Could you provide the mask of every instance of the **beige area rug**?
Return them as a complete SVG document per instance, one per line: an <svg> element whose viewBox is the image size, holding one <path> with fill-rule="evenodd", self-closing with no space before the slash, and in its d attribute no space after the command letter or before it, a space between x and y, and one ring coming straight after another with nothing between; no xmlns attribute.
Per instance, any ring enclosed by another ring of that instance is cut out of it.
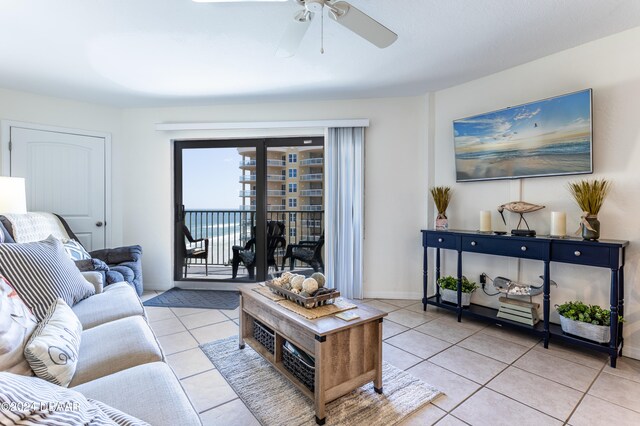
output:
<svg viewBox="0 0 640 426"><path fill-rule="evenodd" d="M315 415L312 402L258 354L247 345L243 350L239 350L236 336L201 345L202 349L259 422L265 426L285 425L290 426L315 426ZM383 362L383 394L375 393L372 382L328 404L327 408L326 425L381 426L394 425L441 394L438 390L405 372L385 362Z"/></svg>

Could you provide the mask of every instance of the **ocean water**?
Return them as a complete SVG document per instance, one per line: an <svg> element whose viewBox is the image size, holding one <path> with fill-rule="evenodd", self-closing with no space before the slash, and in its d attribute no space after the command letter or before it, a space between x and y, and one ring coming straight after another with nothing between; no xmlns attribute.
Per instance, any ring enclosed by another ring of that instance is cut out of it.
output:
<svg viewBox="0 0 640 426"><path fill-rule="evenodd" d="M490 150L486 151L456 154L456 159L463 160L492 159L507 159L542 156L553 155L574 155L589 154L591 150L591 144L589 140L581 140L562 143L553 144L538 148L531 149L503 150Z"/></svg>

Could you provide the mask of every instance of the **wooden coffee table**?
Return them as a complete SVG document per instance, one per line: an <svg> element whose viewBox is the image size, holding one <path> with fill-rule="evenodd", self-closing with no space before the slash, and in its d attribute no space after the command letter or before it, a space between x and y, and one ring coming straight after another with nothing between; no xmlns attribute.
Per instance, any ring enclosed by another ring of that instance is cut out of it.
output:
<svg viewBox="0 0 640 426"><path fill-rule="evenodd" d="M246 342L315 403L316 424L325 424L325 407L327 403L369 382L373 382L375 391L382 394L382 320L387 314L374 308L362 305L350 311L355 312L361 317L347 322L332 315L313 320L309 320L283 307L254 291L255 285L240 288L240 314L239 345L242 350ZM315 358L315 384L313 393L284 367L282 361L283 344L285 339ZM275 336L274 354L270 353L263 345L253 338L254 318L274 330Z"/></svg>

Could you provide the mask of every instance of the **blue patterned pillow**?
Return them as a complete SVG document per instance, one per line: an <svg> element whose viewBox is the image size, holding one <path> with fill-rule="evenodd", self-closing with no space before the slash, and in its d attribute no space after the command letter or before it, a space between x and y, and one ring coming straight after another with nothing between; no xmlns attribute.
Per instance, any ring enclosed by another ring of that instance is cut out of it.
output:
<svg viewBox="0 0 640 426"><path fill-rule="evenodd" d="M82 260L86 260L91 259L91 256L78 241L71 239L62 240L65 252L68 254L71 259L75 261Z"/></svg>

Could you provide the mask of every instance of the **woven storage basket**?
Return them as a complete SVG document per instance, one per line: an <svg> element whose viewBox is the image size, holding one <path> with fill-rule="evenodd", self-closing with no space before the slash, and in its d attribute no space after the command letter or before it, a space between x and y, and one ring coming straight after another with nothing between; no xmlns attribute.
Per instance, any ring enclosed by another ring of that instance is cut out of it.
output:
<svg viewBox="0 0 640 426"><path fill-rule="evenodd" d="M448 289L444 289L440 288L441 299L444 301L458 305L457 304L457 291L452 290ZM469 306L471 302L471 293L467 293L463 292L461 298L462 306Z"/></svg>
<svg viewBox="0 0 640 426"><path fill-rule="evenodd" d="M315 367L308 364L299 357L292 353L286 345L283 345L282 355L283 367L291 373L306 387L312 392L314 392L315 380Z"/></svg>
<svg viewBox="0 0 640 426"><path fill-rule="evenodd" d="M260 322L254 319L253 333L253 337L264 347L272 354L274 353L275 339L275 335L273 331Z"/></svg>
<svg viewBox="0 0 640 426"><path fill-rule="evenodd" d="M601 326L569 319L560 315L561 327L564 333L569 334L600 343L608 343L610 340L610 326Z"/></svg>

